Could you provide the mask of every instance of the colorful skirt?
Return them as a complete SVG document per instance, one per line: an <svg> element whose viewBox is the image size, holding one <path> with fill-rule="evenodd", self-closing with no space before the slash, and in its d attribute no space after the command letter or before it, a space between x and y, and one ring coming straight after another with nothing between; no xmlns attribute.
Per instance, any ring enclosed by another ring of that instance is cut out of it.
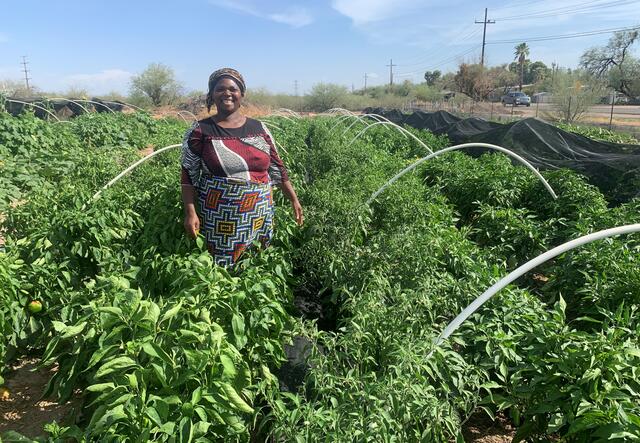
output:
<svg viewBox="0 0 640 443"><path fill-rule="evenodd" d="M231 178L212 176L203 176L200 183L199 200L203 224L202 228L207 242L208 248L216 263L222 266L233 265L244 251L252 245L254 241L259 241L265 248L270 243L273 231L273 205L270 183L255 183Z"/></svg>

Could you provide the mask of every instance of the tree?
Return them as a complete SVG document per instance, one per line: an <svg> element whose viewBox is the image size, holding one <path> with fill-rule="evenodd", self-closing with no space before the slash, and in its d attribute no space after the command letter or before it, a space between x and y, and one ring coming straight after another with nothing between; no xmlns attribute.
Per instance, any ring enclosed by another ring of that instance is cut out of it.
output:
<svg viewBox="0 0 640 443"><path fill-rule="evenodd" d="M322 112L338 106L344 101L345 97L348 93L348 89L346 87L329 83L318 83L312 87L311 92L305 96L307 106L312 110Z"/></svg>
<svg viewBox="0 0 640 443"><path fill-rule="evenodd" d="M472 64L462 63L459 67L454 79L457 90L466 94L476 100L487 98L493 91L499 88L507 89L512 85L515 80L515 75L507 70L505 66L486 68L480 64Z"/></svg>
<svg viewBox="0 0 640 443"><path fill-rule="evenodd" d="M480 64L475 64L461 63L455 76L455 83L458 91L466 94L476 100L485 96L492 90L492 86L489 81L485 71Z"/></svg>
<svg viewBox="0 0 640 443"><path fill-rule="evenodd" d="M424 78L428 86L434 86L436 82L440 77L442 73L438 70L433 70L435 71L426 71L424 75Z"/></svg>
<svg viewBox="0 0 640 443"><path fill-rule="evenodd" d="M442 98L442 94L438 89L433 86L431 86L426 83L418 84L414 89L415 98L419 100L427 102L439 100Z"/></svg>
<svg viewBox="0 0 640 443"><path fill-rule="evenodd" d="M524 75L524 65L526 58L530 52L528 45L525 43L521 43L515 47L515 53L514 51L515 58L513 59L518 61L520 68L520 72L519 89L521 92L522 88Z"/></svg>
<svg viewBox="0 0 640 443"><path fill-rule="evenodd" d="M29 90L25 87L24 81L6 79L4 80L0 80L0 94L10 97L19 98L26 98L39 93L38 88L31 85Z"/></svg>
<svg viewBox="0 0 640 443"><path fill-rule="evenodd" d="M591 105L595 104L605 91L601 82L596 81L588 72L577 70L573 71L569 70L558 70L556 73L556 80L552 89L554 105L553 117L564 122L571 123L579 120Z"/></svg>
<svg viewBox="0 0 640 443"><path fill-rule="evenodd" d="M152 63L139 75L132 77L130 88L130 92L132 101L140 103L147 102L154 106L158 106L172 104L180 97L182 90L182 86L175 78L173 70L169 67L160 63Z"/></svg>
<svg viewBox="0 0 640 443"><path fill-rule="evenodd" d="M630 31L621 31L614 33L606 46L602 47L595 47L588 50L581 57L580 64L591 74L601 79L606 79L612 88L630 98L634 98L640 96L640 62L630 55L630 47L640 38L640 31L636 30Z"/></svg>

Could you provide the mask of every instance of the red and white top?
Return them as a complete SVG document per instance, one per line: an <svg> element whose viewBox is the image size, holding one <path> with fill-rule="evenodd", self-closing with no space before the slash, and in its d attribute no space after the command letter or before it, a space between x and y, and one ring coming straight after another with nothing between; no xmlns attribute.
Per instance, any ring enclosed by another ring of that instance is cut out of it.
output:
<svg viewBox="0 0 640 443"><path fill-rule="evenodd" d="M185 185L192 185L199 188L201 175L208 175L235 178L250 182L279 184L288 180L288 175L283 163L278 154L272 135L263 123L254 119L246 118L245 124L238 128L224 128L216 124L212 118L208 118L195 123L185 135L183 141L181 162L182 166L181 183Z"/></svg>

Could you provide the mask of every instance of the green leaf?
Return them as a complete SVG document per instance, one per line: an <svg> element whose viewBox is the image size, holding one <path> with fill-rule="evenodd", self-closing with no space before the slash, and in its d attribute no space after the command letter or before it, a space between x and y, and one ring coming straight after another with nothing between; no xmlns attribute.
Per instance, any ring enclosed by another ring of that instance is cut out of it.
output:
<svg viewBox="0 0 640 443"><path fill-rule="evenodd" d="M120 317L124 314L120 308L109 306L103 306L98 308L98 311L101 312L108 313L118 317Z"/></svg>
<svg viewBox="0 0 640 443"><path fill-rule="evenodd" d="M95 377L100 378L104 377L112 373L120 370L129 368L137 365L136 361L131 358L126 356L122 356L109 361L100 367L96 373Z"/></svg>
<svg viewBox="0 0 640 443"><path fill-rule="evenodd" d="M247 342L247 339L244 332L245 330L245 325L244 320L239 314L234 314L232 317L232 328L234 336L236 346L239 350L243 348Z"/></svg>
<svg viewBox="0 0 640 443"><path fill-rule="evenodd" d="M172 318L176 315L177 315L181 308L183 302L179 302L179 303L165 312L162 316L160 320L160 323Z"/></svg>
<svg viewBox="0 0 640 443"><path fill-rule="evenodd" d="M98 349L94 352L87 366L86 370L92 367L100 361L104 357L109 353L114 350L118 349L118 345L112 345L106 346Z"/></svg>
<svg viewBox="0 0 640 443"><path fill-rule="evenodd" d="M166 422L161 426L159 427L158 432L167 434L173 436L175 433L175 422Z"/></svg>
<svg viewBox="0 0 640 443"><path fill-rule="evenodd" d="M224 353L220 354L220 359L223 366L223 377L228 380L233 380L237 373L235 366L231 357L230 357Z"/></svg>
<svg viewBox="0 0 640 443"><path fill-rule="evenodd" d="M146 410L146 414L149 419L160 428L163 424L163 420L160 417L158 413L155 408L149 406Z"/></svg>
<svg viewBox="0 0 640 443"><path fill-rule="evenodd" d="M211 425L212 424L205 421L198 421L193 428L193 433L196 437L200 437L206 435Z"/></svg>
<svg viewBox="0 0 640 443"><path fill-rule="evenodd" d="M180 421L180 425L179 439L180 443L190 443L193 439L193 427L190 418L185 417Z"/></svg>
<svg viewBox="0 0 640 443"><path fill-rule="evenodd" d="M168 364L172 367L176 367L173 361L165 351L161 347L154 343L149 342L145 342L142 346L142 350L147 354L152 357L158 358Z"/></svg>
<svg viewBox="0 0 640 443"><path fill-rule="evenodd" d="M625 351L626 353L632 356L640 358L640 349L636 348L629 348L625 349Z"/></svg>
<svg viewBox="0 0 640 443"><path fill-rule="evenodd" d="M59 321L55 321L55 320L51 322L53 327L56 332L62 332L67 326L63 323Z"/></svg>
<svg viewBox="0 0 640 443"><path fill-rule="evenodd" d="M87 324L87 322L83 322L75 326L71 326L66 328L62 332L62 339L66 339L74 337L82 333L85 328Z"/></svg>
<svg viewBox="0 0 640 443"><path fill-rule="evenodd" d="M100 392L104 391L108 389L114 389L115 387L114 383L112 382L107 382L109 383L104 383L94 384L87 387L86 390L90 392Z"/></svg>

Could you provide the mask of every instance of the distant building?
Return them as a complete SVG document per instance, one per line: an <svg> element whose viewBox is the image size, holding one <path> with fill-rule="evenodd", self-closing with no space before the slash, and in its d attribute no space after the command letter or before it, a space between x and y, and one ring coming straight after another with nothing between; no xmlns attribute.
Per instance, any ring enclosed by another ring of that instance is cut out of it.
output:
<svg viewBox="0 0 640 443"><path fill-rule="evenodd" d="M532 95L532 102L535 103L550 103L553 101L553 97L552 93L548 92L540 92Z"/></svg>

